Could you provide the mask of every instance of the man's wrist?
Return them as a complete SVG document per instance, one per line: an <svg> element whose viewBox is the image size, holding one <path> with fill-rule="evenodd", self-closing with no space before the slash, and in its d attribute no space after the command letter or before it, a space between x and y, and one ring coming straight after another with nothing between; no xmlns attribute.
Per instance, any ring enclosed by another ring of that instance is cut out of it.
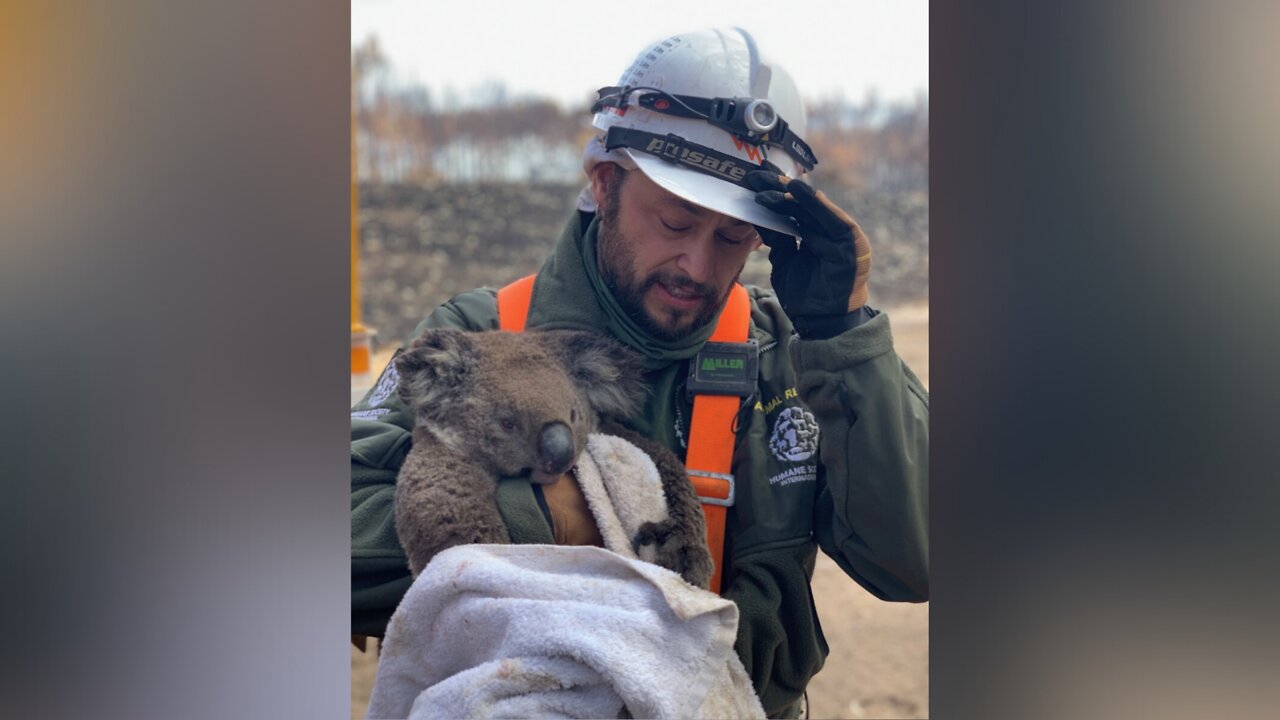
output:
<svg viewBox="0 0 1280 720"><path fill-rule="evenodd" d="M832 338L848 330L855 328L877 316L880 312L864 304L856 310L843 314L801 316L793 319L793 326L801 338L807 340L818 340Z"/></svg>

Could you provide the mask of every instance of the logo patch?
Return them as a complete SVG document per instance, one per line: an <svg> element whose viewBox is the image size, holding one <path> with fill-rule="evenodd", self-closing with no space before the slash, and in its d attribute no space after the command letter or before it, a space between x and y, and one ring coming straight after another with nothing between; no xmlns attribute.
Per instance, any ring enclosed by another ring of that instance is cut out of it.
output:
<svg viewBox="0 0 1280 720"><path fill-rule="evenodd" d="M704 372L715 372L727 369L730 370L743 370L745 367L745 360L740 358L704 358L700 369Z"/></svg>
<svg viewBox="0 0 1280 720"><path fill-rule="evenodd" d="M395 366L394 362L389 362L378 382L368 399L367 404L371 406L376 406L381 404L390 397L397 387L399 382L399 376Z"/></svg>
<svg viewBox="0 0 1280 720"><path fill-rule="evenodd" d="M670 161L684 164L734 183L741 181L747 173L747 169L731 156L720 154L715 155L685 147L681 144L673 143L668 138L655 136L650 139L647 145L643 148L644 152L660 156ZM681 138L676 140L683 142Z"/></svg>
<svg viewBox="0 0 1280 720"><path fill-rule="evenodd" d="M762 156L760 148L746 143L736 136L731 136L737 150L746 152L750 161L757 163L762 162Z"/></svg>
<svg viewBox="0 0 1280 720"><path fill-rule="evenodd" d="M387 408L377 408L375 409L360 410L351 412L351 417L354 419L371 420L376 420L392 411Z"/></svg>
<svg viewBox="0 0 1280 720"><path fill-rule="evenodd" d="M819 429L814 415L802 407L788 407L775 418L774 428L769 441L770 450L779 461L799 462L813 457L818 450L819 436Z"/></svg>
<svg viewBox="0 0 1280 720"><path fill-rule="evenodd" d="M815 482L817 478L817 465L804 465L793 467L769 478L770 485L780 487L802 482Z"/></svg>

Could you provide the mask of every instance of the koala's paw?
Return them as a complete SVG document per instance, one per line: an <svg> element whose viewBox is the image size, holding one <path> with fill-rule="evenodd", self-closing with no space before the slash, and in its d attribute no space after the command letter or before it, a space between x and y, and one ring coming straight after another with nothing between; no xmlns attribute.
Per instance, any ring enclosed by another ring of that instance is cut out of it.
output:
<svg viewBox="0 0 1280 720"><path fill-rule="evenodd" d="M674 521L669 519L661 522L647 522L640 526L632 542L633 550L643 557L641 550L652 545L653 562L679 574L689 583L704 589L708 588L714 567L712 559L703 537L677 525Z"/></svg>

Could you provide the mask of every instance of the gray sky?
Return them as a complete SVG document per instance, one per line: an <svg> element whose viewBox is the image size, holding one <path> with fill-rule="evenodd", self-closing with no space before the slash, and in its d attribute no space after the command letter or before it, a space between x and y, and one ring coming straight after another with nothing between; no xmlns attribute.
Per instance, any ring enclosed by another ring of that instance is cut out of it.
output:
<svg viewBox="0 0 1280 720"><path fill-rule="evenodd" d="M598 88L613 83L645 44L672 34L716 26L742 26L755 36L762 52L789 70L805 97L818 97L841 92L850 99L860 99L868 88L875 88L885 100L909 99L928 88L928 5L926 0L770 0L641 0L636 2L479 0L352 0L352 44L376 33L401 78L423 83L437 98L449 84L461 93L487 80L501 80L513 93L548 95L568 105L582 102Z"/></svg>

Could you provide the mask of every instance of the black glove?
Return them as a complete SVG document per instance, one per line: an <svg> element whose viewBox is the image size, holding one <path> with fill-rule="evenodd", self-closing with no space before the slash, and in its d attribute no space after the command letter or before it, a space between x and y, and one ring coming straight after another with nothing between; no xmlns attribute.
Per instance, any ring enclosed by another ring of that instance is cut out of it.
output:
<svg viewBox="0 0 1280 720"><path fill-rule="evenodd" d="M757 193L756 202L772 211L795 218L800 228L800 242L791 236L757 227L764 242L770 249L771 282L783 308L802 337L829 337L857 323L868 297L867 284L871 262L871 252L868 239L856 222L823 194L804 182L769 171L755 171L745 177L746 184Z"/></svg>

